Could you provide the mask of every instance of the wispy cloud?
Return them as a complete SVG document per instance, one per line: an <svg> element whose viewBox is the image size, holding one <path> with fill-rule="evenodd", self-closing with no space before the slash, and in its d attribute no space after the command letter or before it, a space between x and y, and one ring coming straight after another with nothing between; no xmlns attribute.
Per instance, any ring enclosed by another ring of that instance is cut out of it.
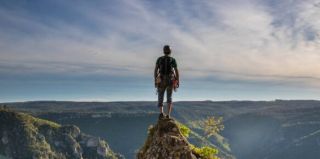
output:
<svg viewBox="0 0 320 159"><path fill-rule="evenodd" d="M179 66L184 77L191 78L205 78L216 77L222 79L229 79L259 81L274 81L301 82L305 84L314 84L319 82L320 74L320 36L320 11L319 7L320 1L314 0L299 1L295 0L275 1L271 0L265 1L260 0L204 1L189 0L185 1L152 1L134 0L130 1L99 1L93 2L79 1L76 5L72 2L58 1L49 1L58 9L45 12L46 8L30 8L32 2L26 2L9 3L0 8L0 19L1 74L26 72L35 73L40 72L68 74L85 74L130 75L151 76L155 60L161 53L162 44L171 44L173 49L173 55L177 58ZM40 6L49 2L39 2Z"/></svg>

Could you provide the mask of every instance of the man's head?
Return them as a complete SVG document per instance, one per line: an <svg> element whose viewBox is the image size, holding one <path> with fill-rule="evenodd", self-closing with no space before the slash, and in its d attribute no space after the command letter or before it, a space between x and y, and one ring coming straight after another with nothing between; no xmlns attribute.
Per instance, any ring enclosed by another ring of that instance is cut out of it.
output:
<svg viewBox="0 0 320 159"><path fill-rule="evenodd" d="M166 45L163 47L163 51L165 55L170 55L171 54L171 50L169 45Z"/></svg>

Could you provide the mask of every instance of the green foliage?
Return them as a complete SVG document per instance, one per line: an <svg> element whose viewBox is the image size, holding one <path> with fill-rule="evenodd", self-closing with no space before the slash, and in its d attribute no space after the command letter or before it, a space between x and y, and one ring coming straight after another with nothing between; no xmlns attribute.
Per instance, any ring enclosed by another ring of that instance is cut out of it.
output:
<svg viewBox="0 0 320 159"><path fill-rule="evenodd" d="M200 148L197 147L191 144L190 143L190 147L194 153L198 154L200 156L204 159L218 159L220 158L215 155L217 155L219 151L216 148L208 146L204 146ZM177 124L181 133L184 137L188 138L191 131L187 126L183 124L178 122Z"/></svg>
<svg viewBox="0 0 320 159"><path fill-rule="evenodd" d="M177 124L181 133L184 137L188 138L191 130L189 129L191 128L189 128L185 125L181 123L179 123Z"/></svg>
<svg viewBox="0 0 320 159"><path fill-rule="evenodd" d="M217 118L213 116L211 117L207 117L207 118L204 122L204 131L207 137L209 138L209 137L218 133L224 129L224 125L222 123L223 119L224 118L220 117Z"/></svg>
<svg viewBox="0 0 320 159"><path fill-rule="evenodd" d="M192 136L194 136L202 142L202 145L209 145L213 146L213 145L210 140L212 139L214 143L214 145L219 147L224 152L231 152L231 149L229 144L227 140L222 136L218 133L221 132L224 128L223 122L222 124L223 118L221 117L216 117L210 116L212 117L208 117L201 120L189 121L188 124L192 129L196 129L201 130L201 135L193 131L191 133ZM207 131L205 131L205 129L207 126ZM212 129L209 128L212 127ZM209 138L212 137L214 138Z"/></svg>
<svg viewBox="0 0 320 159"><path fill-rule="evenodd" d="M36 130L39 126L46 125L47 125L51 127L56 129L62 126L54 122L38 118L36 118L28 114L22 113L17 113L17 118L21 120L24 124L27 127L31 128L33 130L38 131Z"/></svg>
<svg viewBox="0 0 320 159"><path fill-rule="evenodd" d="M224 129L223 120L223 118L221 117L210 116L203 120L195 121L190 122L189 124L194 128L202 129L204 131L204 135L208 138L212 136L217 135L218 133Z"/></svg>
<svg viewBox="0 0 320 159"><path fill-rule="evenodd" d="M189 123L193 128L195 128L202 129L207 139L208 138L212 136L219 137L219 132L223 130L224 128L223 121L222 123L223 119L222 117L218 117L210 116L212 117L208 117L205 119L197 121L193 121ZM217 155L219 152L217 148L210 146L197 147L191 144L191 148L194 153L199 155L201 158L206 159L220 159ZM223 141L219 141L222 143L223 143ZM219 140L223 140L223 137L222 139Z"/></svg>
<svg viewBox="0 0 320 159"><path fill-rule="evenodd" d="M200 156L204 159L221 159L215 155L219 154L217 153L219 152L218 149L214 148L215 147L204 146L200 148L197 147L191 144L191 147L192 151Z"/></svg>

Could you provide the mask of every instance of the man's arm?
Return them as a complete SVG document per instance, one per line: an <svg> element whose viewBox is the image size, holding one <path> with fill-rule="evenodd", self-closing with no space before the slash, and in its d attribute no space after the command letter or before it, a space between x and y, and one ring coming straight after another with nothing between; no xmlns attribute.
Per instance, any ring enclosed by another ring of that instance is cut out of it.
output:
<svg viewBox="0 0 320 159"><path fill-rule="evenodd" d="M156 64L154 71L154 79L155 81L158 74L158 65Z"/></svg>
<svg viewBox="0 0 320 159"><path fill-rule="evenodd" d="M174 69L177 81L178 81L178 87L179 85L179 72L177 67L174 68Z"/></svg>
<svg viewBox="0 0 320 159"><path fill-rule="evenodd" d="M158 67L159 69L158 64L156 64L154 71L154 79L155 87L157 87L156 79L158 75Z"/></svg>
<svg viewBox="0 0 320 159"><path fill-rule="evenodd" d="M176 79L178 81L177 85L178 83L178 88L179 86L179 73L176 60L173 58L173 64L172 62L174 70Z"/></svg>

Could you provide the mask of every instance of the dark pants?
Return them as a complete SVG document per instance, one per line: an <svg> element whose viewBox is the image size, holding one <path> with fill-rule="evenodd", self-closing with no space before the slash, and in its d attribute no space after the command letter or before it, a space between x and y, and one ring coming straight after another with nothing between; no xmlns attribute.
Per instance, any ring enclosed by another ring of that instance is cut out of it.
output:
<svg viewBox="0 0 320 159"><path fill-rule="evenodd" d="M167 95L167 103L172 103L172 93L173 89L171 77L169 76L164 76L161 78L161 82L158 88L158 107L162 107L163 105L164 95L165 91Z"/></svg>

